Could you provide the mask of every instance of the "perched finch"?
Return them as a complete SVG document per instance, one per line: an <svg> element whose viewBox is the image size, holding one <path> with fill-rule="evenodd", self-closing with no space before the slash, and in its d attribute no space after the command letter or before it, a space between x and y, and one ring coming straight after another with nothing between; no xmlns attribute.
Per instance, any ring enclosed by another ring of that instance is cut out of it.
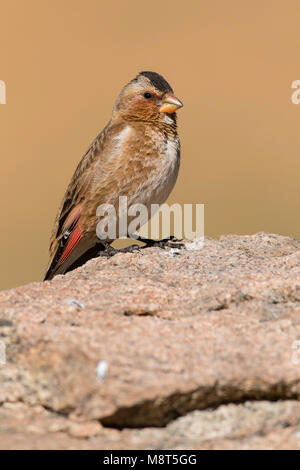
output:
<svg viewBox="0 0 300 470"><path fill-rule="evenodd" d="M104 129L96 138L82 158L70 182L57 215L50 241L50 261L45 278L48 281L58 274L63 274L75 268L109 247L113 239L103 241L97 234L97 226L99 219L97 208L102 204L111 204L118 210L120 196L127 196L128 206L135 204L142 204L149 208L153 204L162 205L169 195L177 179L180 161L180 141L177 133L176 110L184 105L174 95L171 87L163 77L156 73L147 71L140 73L123 88L115 103L110 121Z"/></svg>

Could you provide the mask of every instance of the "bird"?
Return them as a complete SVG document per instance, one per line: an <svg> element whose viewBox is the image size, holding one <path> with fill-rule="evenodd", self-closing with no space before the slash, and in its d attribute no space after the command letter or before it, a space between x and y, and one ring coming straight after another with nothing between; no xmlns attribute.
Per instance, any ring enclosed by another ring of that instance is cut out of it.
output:
<svg viewBox="0 0 300 470"><path fill-rule="evenodd" d="M109 204L117 208L120 196L127 196L128 206L135 204L143 204L148 208L153 204L161 205L166 201L176 182L180 164L180 141L177 131L177 120L176 111L184 105L175 95L169 83L158 72L142 71L137 76L124 86L116 100L108 124L94 140L80 161L68 186L56 216L50 239L50 259L44 280L50 280L58 274L64 274L83 264L87 260L96 256L110 247L114 239L102 240L97 233L98 218L96 209L102 204ZM145 242L151 244L152 240L141 239Z"/></svg>

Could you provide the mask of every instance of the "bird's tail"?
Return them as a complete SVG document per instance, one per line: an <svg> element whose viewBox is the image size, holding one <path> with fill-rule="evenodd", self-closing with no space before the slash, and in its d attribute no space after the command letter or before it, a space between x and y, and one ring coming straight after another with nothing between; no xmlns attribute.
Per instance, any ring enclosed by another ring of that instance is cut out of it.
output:
<svg viewBox="0 0 300 470"><path fill-rule="evenodd" d="M83 265L89 260L98 256L100 252L105 250L105 246L100 242L89 248L82 249L84 244L80 243L74 248L72 255L66 259L62 262L59 262L60 255L57 251L56 253L51 261L44 278L44 281L53 279L53 277L59 274L64 274L77 268Z"/></svg>

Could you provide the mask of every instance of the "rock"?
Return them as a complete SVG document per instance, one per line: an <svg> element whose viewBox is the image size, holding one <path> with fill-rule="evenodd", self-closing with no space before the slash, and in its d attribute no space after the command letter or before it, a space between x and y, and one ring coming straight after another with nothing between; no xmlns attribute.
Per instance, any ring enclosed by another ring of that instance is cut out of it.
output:
<svg viewBox="0 0 300 470"><path fill-rule="evenodd" d="M154 449L275 449L300 448L300 273L300 240L274 235L261 233L251 236L223 236L218 240L206 239L203 248L196 242L186 242L184 250L149 248L133 253L120 253L109 259L101 257L64 276L57 276L52 282L36 283L0 293L0 339L6 345L6 363L0 366L0 447L10 449L73 449Z"/></svg>

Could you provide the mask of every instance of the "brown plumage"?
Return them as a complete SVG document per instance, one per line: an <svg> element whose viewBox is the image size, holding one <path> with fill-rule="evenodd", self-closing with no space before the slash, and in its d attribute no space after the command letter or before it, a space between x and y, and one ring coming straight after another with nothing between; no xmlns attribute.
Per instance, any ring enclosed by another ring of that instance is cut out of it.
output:
<svg viewBox="0 0 300 470"><path fill-rule="evenodd" d="M67 189L56 218L50 241L50 261L45 280L52 279L55 275L64 273L74 268L90 257L95 256L96 251L105 250L105 245L97 236L96 229L99 218L96 214L98 206L105 203L112 204L118 210L119 196L127 196L129 205L140 202L150 208L150 204L161 204L166 200L176 181L180 163L180 142L178 138L175 111L183 105L173 94L173 90L163 77L153 72L142 72L123 88L114 106L111 119L106 127L96 138L81 160ZM113 239L106 242L111 243Z"/></svg>

